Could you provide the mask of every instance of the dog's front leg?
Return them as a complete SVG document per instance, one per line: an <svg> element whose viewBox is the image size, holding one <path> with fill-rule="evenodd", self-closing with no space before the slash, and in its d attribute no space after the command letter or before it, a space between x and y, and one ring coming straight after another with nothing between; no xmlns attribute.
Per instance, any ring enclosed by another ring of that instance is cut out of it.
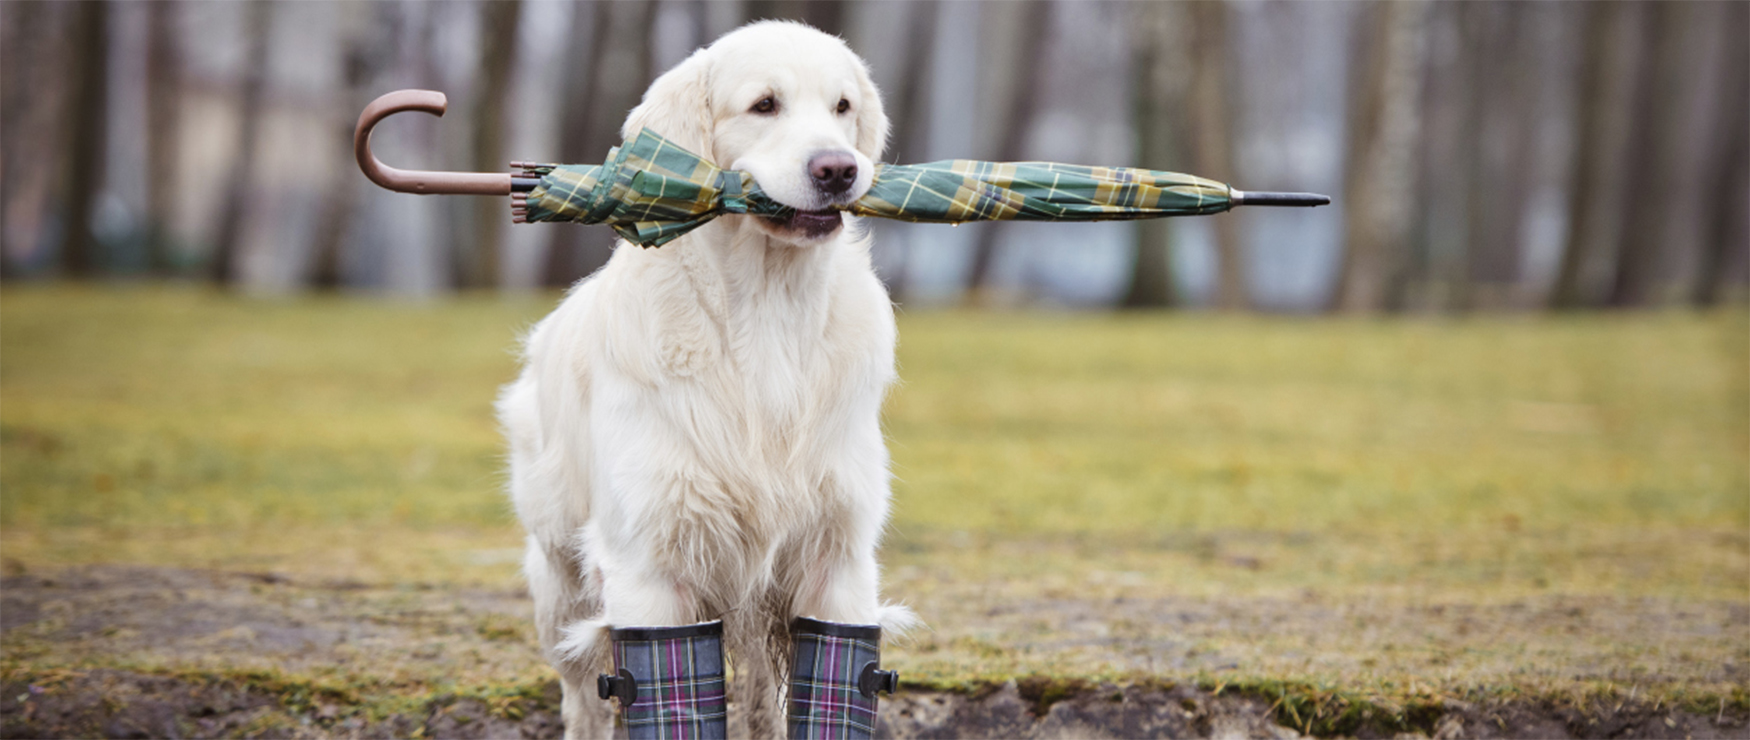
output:
<svg viewBox="0 0 1750 740"><path fill-rule="evenodd" d="M793 616L805 616L834 622L876 624L879 617L878 588L878 569L873 546L865 550L852 552L823 547L807 565L802 588L797 595Z"/></svg>
<svg viewBox="0 0 1750 740"><path fill-rule="evenodd" d="M884 452L878 446L872 450L854 450L863 454L845 454L833 474L824 477L820 498L830 504L816 535L802 546L791 561L800 572L793 574L794 591L791 617L808 617L836 622L879 625L892 632L903 632L916 622L910 611L902 606L882 605L879 599L879 569L876 550L887 518L890 494ZM873 444L880 444L877 430Z"/></svg>
<svg viewBox="0 0 1750 740"><path fill-rule="evenodd" d="M786 723L789 737L836 737L851 740L869 740L875 731L879 693L893 691L897 686L897 674L880 669L880 646L884 623L901 632L913 621L905 607L883 606L878 602L878 569L875 558L876 538L884 515L886 489L882 485L880 498L866 497L860 500L876 511L857 511L855 495L838 500L851 502L844 517L830 517L821 537L814 539L795 602L795 619L789 623L792 638Z"/></svg>
<svg viewBox="0 0 1750 740"><path fill-rule="evenodd" d="M593 583L580 573L576 563L567 553L550 551L530 536L524 566L535 608L535 620L541 643L562 681L562 716L567 740L585 740L589 738L606 738L612 736L613 718L611 708L596 698L595 678L599 667L607 662L606 644L565 645L567 627L581 623L601 606Z"/></svg>
<svg viewBox="0 0 1750 740"><path fill-rule="evenodd" d="M722 620L707 620L701 587L708 583L710 558L699 558L694 536L688 535L688 508L697 504L683 487L639 485L617 490L612 503L600 507L598 516L585 530L585 548L594 554L602 575L604 612L613 659L613 671L597 681L602 698L615 697L630 740L670 740L674 738L721 740L726 736L726 694ZM628 482L644 470L621 471L618 482Z"/></svg>

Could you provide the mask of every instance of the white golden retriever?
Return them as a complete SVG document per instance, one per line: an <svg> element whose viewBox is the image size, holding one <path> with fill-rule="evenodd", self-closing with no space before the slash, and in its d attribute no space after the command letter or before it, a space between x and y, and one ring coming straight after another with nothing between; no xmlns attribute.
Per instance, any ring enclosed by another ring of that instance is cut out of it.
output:
<svg viewBox="0 0 1750 740"><path fill-rule="evenodd" d="M737 679L732 696L754 737L782 735L779 669L787 657L786 626L795 615L904 629L914 620L908 609L879 602L875 552L890 506L888 458L878 417L885 391L895 378L895 325L890 299L872 270L865 233L827 207L865 194L889 129L882 103L862 61L838 39L792 22L760 22L728 34L659 77L622 127L626 137L645 127L730 169L751 172L766 193L800 211L786 222L748 216L724 216L659 249L643 249L621 242L606 267L583 281L528 335L524 371L501 394L497 410L510 445L510 493L528 534L525 566L542 646L564 680L563 714L568 737L606 735L612 723L611 705L594 697L594 673L609 663L605 627L680 625L721 618Z"/></svg>

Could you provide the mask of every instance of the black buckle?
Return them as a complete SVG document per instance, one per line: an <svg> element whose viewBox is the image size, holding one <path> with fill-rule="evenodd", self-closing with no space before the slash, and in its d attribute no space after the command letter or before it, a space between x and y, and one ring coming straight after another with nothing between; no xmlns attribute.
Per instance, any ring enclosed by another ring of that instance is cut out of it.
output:
<svg viewBox="0 0 1750 740"><path fill-rule="evenodd" d="M886 693L890 695L898 690L898 671L879 671L877 661L870 661L863 666L857 682L859 692L866 698L875 699L878 693Z"/></svg>
<svg viewBox="0 0 1750 740"><path fill-rule="evenodd" d="M630 707L636 703L638 696L637 685L634 677L628 670L621 668L617 675L603 673L598 676L598 695L603 701L614 697L619 697L622 708Z"/></svg>

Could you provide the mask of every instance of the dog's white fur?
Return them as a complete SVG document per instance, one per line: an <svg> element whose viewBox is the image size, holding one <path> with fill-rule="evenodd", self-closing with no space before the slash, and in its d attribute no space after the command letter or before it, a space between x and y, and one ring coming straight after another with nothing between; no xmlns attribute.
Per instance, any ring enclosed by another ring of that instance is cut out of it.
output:
<svg viewBox="0 0 1750 740"><path fill-rule="evenodd" d="M679 625L721 618L738 679L734 698L754 737L781 735L781 669L787 656L786 624L796 615L904 629L914 620L908 610L878 602L877 542L889 509L888 457L877 414L894 377L895 326L890 300L871 268L866 239L854 222L819 239L756 217L724 216L659 249L643 249L621 242L606 267L580 283L528 336L524 371L502 391L497 410L510 444L510 493L528 533L525 566L542 645L564 680L563 714L568 738L607 734L612 705L594 697L593 675L609 663L606 627ZM798 24L762 21L730 33L658 78L623 126L626 137L646 126L680 145L751 174L774 199L804 210L822 209L832 197L814 188L808 158L822 151L853 152L860 171L845 201L866 192L889 126L863 62L838 39ZM770 114L752 110L767 95L777 104Z"/></svg>

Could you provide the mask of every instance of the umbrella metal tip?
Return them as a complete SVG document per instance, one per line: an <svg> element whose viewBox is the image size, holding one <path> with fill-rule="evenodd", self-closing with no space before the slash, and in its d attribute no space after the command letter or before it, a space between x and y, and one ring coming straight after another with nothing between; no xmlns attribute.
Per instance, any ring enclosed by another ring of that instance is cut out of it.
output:
<svg viewBox="0 0 1750 740"><path fill-rule="evenodd" d="M1300 207L1311 207L1327 205L1332 201L1328 195L1312 193L1256 191L1247 191L1233 190L1233 205L1248 205Z"/></svg>

